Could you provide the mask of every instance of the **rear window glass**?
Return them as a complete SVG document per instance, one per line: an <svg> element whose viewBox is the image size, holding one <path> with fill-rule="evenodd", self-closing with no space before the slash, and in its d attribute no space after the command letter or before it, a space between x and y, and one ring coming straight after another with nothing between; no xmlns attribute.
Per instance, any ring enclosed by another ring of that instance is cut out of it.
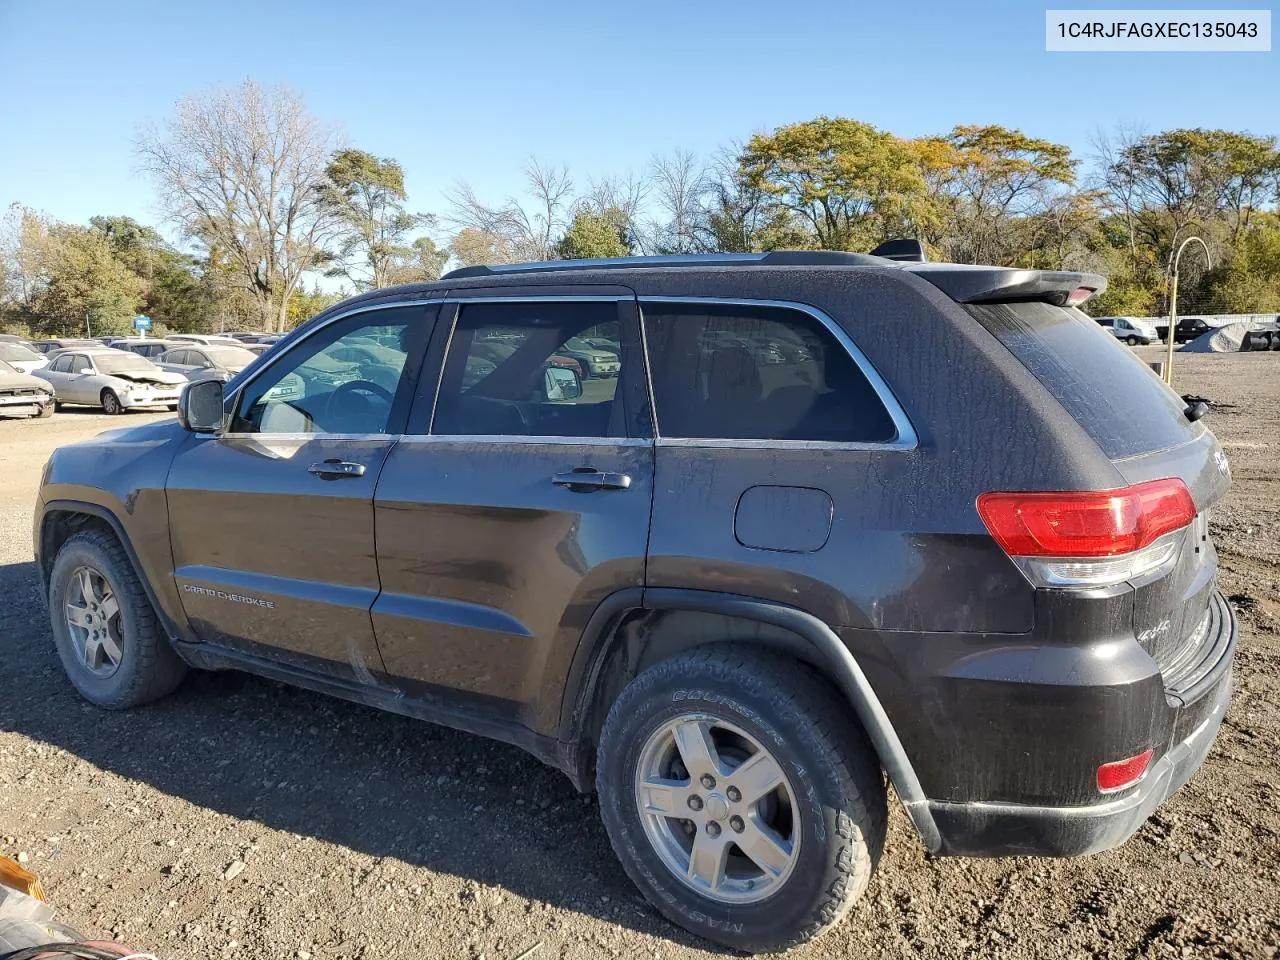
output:
<svg viewBox="0 0 1280 960"><path fill-rule="evenodd" d="M888 442L896 437L896 426L884 405L847 350L814 317L790 308L732 304L646 303L644 315L660 435L675 438L825 441L830 442Z"/></svg>
<svg viewBox="0 0 1280 960"><path fill-rule="evenodd" d="M1191 439L1198 431L1183 413L1185 404L1144 362L1081 311L1040 302L966 305L966 309L1032 373L1090 435L1109 458L1118 459L1172 447Z"/></svg>

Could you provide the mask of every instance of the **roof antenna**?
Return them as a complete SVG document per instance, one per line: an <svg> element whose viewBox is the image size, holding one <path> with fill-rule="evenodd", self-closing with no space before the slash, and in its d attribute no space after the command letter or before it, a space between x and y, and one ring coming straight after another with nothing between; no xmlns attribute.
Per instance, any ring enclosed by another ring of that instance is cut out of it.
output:
<svg viewBox="0 0 1280 960"><path fill-rule="evenodd" d="M928 262L922 243L916 239L903 239L891 240L883 242L870 252L870 255L897 261L912 262Z"/></svg>

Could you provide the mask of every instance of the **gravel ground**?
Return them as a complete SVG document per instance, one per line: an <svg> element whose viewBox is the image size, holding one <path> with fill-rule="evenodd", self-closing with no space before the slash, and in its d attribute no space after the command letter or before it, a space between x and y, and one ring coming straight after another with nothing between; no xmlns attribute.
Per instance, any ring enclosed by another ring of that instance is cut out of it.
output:
<svg viewBox="0 0 1280 960"><path fill-rule="evenodd" d="M242 675L197 675L167 701L121 715L93 710L74 697L57 664L31 561L30 512L42 464L53 447L122 423L90 413L61 413L50 421L0 423L0 853L23 857L41 876L61 919L95 935L112 934L164 957L475 958L558 957L711 957L715 952L665 922L637 896L610 852L591 799L577 796L564 777L511 748ZM1235 486L1213 517L1224 588L1243 618L1233 706L1206 766L1124 848L1073 861L932 859L926 856L895 808L884 858L865 898L830 935L791 954L798 958L893 957L1274 957L1280 954L1280 817L1276 809L1280 722L1280 353L1179 357L1176 386L1218 402L1209 420L1231 457Z"/></svg>

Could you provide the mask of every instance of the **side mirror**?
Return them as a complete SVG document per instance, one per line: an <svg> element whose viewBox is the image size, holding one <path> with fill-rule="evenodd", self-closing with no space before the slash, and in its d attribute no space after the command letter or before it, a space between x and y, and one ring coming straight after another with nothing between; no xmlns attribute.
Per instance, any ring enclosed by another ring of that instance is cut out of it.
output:
<svg viewBox="0 0 1280 960"><path fill-rule="evenodd" d="M577 372L570 368L564 367L549 366L544 369L543 394L546 401L571 401L580 398L583 392L582 382Z"/></svg>
<svg viewBox="0 0 1280 960"><path fill-rule="evenodd" d="M220 380L208 379L189 383L183 386L179 399L177 415L180 423L186 430L196 433L216 433L221 429L223 422L224 386Z"/></svg>

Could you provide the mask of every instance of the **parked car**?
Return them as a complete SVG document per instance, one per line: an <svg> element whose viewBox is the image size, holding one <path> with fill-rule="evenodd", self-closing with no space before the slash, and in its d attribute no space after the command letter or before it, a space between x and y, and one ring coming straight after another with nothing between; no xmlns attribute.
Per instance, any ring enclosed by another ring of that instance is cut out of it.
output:
<svg viewBox="0 0 1280 960"><path fill-rule="evenodd" d="M170 340L208 345L219 344L234 346L239 345L239 341L228 335L214 335L192 334L175 333L166 335L166 339Z"/></svg>
<svg viewBox="0 0 1280 960"><path fill-rule="evenodd" d="M90 347L94 348L102 346L96 340L82 338L55 338L34 341L33 346L41 353L47 355L56 351L73 347Z"/></svg>
<svg viewBox="0 0 1280 960"><path fill-rule="evenodd" d="M37 352L32 342L25 338L16 335L6 334L0 334L0 342L16 344L20 345Z"/></svg>
<svg viewBox="0 0 1280 960"><path fill-rule="evenodd" d="M191 380L213 377L228 379L242 371L257 359L257 355L237 343L227 344L215 343L211 344L183 343L177 342L157 358L156 362L162 369L181 374Z"/></svg>
<svg viewBox="0 0 1280 960"><path fill-rule="evenodd" d="M1175 343L1187 343L1210 331L1215 328L1200 317L1182 317L1177 320L1175 328ZM1168 323L1155 324L1156 339L1167 343Z"/></svg>
<svg viewBox="0 0 1280 960"><path fill-rule="evenodd" d="M1077 856L1122 844L1203 762L1228 704L1237 619L1218 589L1207 515L1230 485L1226 456L1199 414L1075 307L1106 284L1093 274L932 264L855 254L809 251L463 268L435 282L360 295L325 311L232 380L189 383L176 420L57 448L47 466L35 510L36 565L46 584L54 643L74 687L93 704L121 709L170 693L189 668L238 668L513 743L565 772L580 789L596 791L605 829L628 876L673 921L732 950L781 951L833 925L865 890L886 839L886 774L922 847L936 855ZM589 330L620 343L618 376L588 381L548 361ZM382 372L331 358L370 338L400 346L369 358ZM476 351L505 330L520 347L496 361ZM305 381L302 397L275 393L290 376ZM772 362L778 344L793 344L786 363ZM903 316L930 335L903 336Z"/></svg>
<svg viewBox="0 0 1280 960"><path fill-rule="evenodd" d="M29 374L48 364L48 359L43 355L30 348L19 343L0 341L0 358L21 373Z"/></svg>
<svg viewBox="0 0 1280 960"><path fill-rule="evenodd" d="M147 359L132 353L98 345L90 347L69 348L52 355L48 366L36 371L35 375L51 383L58 404L77 404L102 407L105 413L116 415L135 408L165 406L176 409L181 386L186 380L180 375L164 371Z"/></svg>
<svg viewBox="0 0 1280 960"><path fill-rule="evenodd" d="M52 386L43 380L22 371L0 358L0 417L34 417L43 418L51 416L55 410L54 392Z"/></svg>
<svg viewBox="0 0 1280 960"><path fill-rule="evenodd" d="M1125 342L1131 346L1144 345L1149 344L1158 338L1154 327L1148 326L1136 318L1130 317L1100 317L1095 319L1098 324L1108 330L1114 337Z"/></svg>
<svg viewBox="0 0 1280 960"><path fill-rule="evenodd" d="M167 339L147 338L121 338L110 345L115 349L126 350L154 361L168 351L186 344L185 342Z"/></svg>
<svg viewBox="0 0 1280 960"><path fill-rule="evenodd" d="M575 336L566 341L559 350L560 354L578 362L587 377L593 378L614 377L619 376L620 366L619 354L593 346L580 337Z"/></svg>

